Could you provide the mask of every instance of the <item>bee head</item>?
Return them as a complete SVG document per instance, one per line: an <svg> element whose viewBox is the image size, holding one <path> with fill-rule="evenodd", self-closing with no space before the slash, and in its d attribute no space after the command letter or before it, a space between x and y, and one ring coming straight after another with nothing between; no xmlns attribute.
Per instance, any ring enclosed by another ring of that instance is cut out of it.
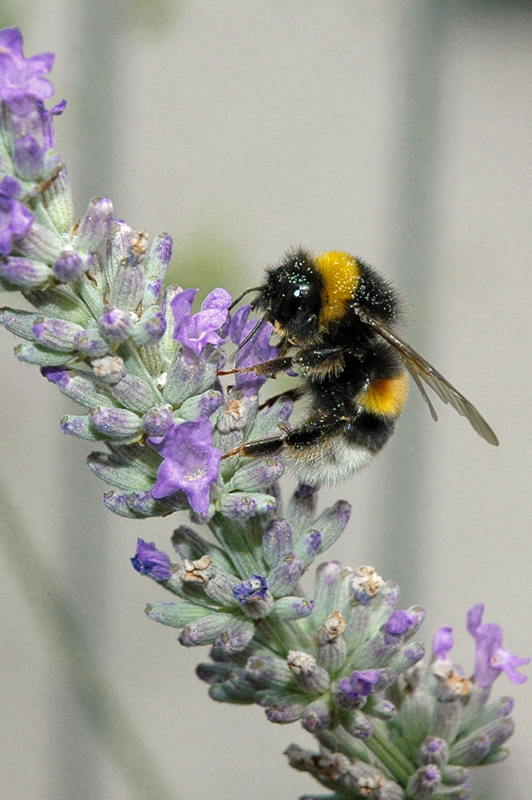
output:
<svg viewBox="0 0 532 800"><path fill-rule="evenodd" d="M288 339L294 343L306 341L315 334L322 301L323 280L313 263L312 257L304 251L298 250L288 254L278 267L268 268L266 283L260 288L259 295L252 305L263 310L267 320L277 325Z"/></svg>

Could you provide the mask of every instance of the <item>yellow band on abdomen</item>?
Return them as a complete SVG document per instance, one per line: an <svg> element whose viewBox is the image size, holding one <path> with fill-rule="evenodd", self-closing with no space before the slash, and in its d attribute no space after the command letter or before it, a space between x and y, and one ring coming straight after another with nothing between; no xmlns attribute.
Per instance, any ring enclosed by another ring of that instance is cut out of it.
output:
<svg viewBox="0 0 532 800"><path fill-rule="evenodd" d="M395 417L399 415L403 409L407 399L409 388L409 383L406 371L404 371L392 378L376 380L370 385L360 402L365 411L372 413L378 416Z"/></svg>

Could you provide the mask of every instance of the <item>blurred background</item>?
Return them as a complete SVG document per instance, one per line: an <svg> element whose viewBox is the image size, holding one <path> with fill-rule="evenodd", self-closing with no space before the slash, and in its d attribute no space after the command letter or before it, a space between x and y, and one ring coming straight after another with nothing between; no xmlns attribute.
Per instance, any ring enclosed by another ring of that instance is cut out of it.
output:
<svg viewBox="0 0 532 800"><path fill-rule="evenodd" d="M174 235L173 281L207 291L220 283L236 293L259 280L265 265L274 263L290 245L347 250L371 262L398 285L410 304L408 340L476 404L500 437L500 448L489 447L455 412L438 404L439 422L435 425L415 388L394 438L369 470L320 497L322 506L343 496L354 505L349 530L327 555L355 567L366 562L402 585L402 608L417 602L429 611L421 636L429 643L438 625L452 625L456 638L455 653L467 673L473 669L473 641L465 630L465 613L475 602L486 602L485 619L504 626L504 646L524 657L532 652L531 428L529 407L532 394L530 329L532 233L532 3L482 0L392 2L293 0L279 2L193 0L14 0L0 3L0 23L22 28L26 55L54 51L55 102L67 97L67 111L56 122L58 147L68 167L79 215L94 194L113 198L116 216L153 235L164 229ZM2 502L0 525L29 531L35 554L0 549L2 618L0 768L3 796L20 800L136 800L140 798L292 798L319 788L310 778L289 770L282 752L290 742L312 743L298 725L280 727L267 723L260 708L215 705L193 670L207 652L180 648L173 632L146 619L145 602L166 598L163 591L134 572L129 563L138 535L166 550L178 517L137 523L115 517L101 506L102 485L83 464L91 446L60 434L58 420L73 409L33 368L15 361L11 334L0 332L3 422L0 429ZM479 771L475 797L529 800L532 781L532 682L516 688L501 675L493 696L514 695L517 728L506 763ZM70 666L85 662L113 701L103 727L91 703L91 691ZM158 777L148 793L127 763L143 761L144 753ZM72 618L51 625L56 590L70 599ZM42 592L37 577L50 570L58 587Z"/></svg>

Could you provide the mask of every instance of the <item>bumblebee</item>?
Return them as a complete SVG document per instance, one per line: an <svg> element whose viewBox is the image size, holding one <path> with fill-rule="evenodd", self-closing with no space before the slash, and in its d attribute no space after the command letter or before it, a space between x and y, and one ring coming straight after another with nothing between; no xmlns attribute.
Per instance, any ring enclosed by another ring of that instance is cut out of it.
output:
<svg viewBox="0 0 532 800"><path fill-rule="evenodd" d="M262 313L248 340L265 321L272 323L280 339L279 357L255 366L229 372L253 371L261 375L274 376L279 372L294 369L301 378L300 388L288 393L295 397L305 396L308 402L308 413L300 424L273 437L245 443L225 455L260 456L279 453L293 468L300 481L313 486L340 481L368 464L390 438L407 399L410 374L428 405L434 421L437 415L423 384L433 390L439 398L467 418L476 432L493 446L499 444L496 435L474 406L433 367L397 334L395 328L402 315L397 291L369 265L345 252L330 251L314 256L302 248L289 252L277 266L268 268L264 285L246 290L234 303L250 292L257 292L251 306Z"/></svg>

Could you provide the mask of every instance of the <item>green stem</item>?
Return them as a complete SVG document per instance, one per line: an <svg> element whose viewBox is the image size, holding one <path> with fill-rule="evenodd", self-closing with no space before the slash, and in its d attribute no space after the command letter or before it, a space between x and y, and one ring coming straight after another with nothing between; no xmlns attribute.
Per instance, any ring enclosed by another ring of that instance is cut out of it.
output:
<svg viewBox="0 0 532 800"><path fill-rule="evenodd" d="M260 636L261 641L268 646L272 647L273 651L283 659L286 654L286 642L290 642L290 649L310 650L312 646L310 639L301 629L297 622L290 622L278 619L274 615L270 615L262 620L257 629L257 636ZM275 649L274 642L278 642L278 647Z"/></svg>
<svg viewBox="0 0 532 800"><path fill-rule="evenodd" d="M406 786L408 780L415 770L415 766L391 743L387 735L386 728L380 721L372 719L373 735L364 742L366 746L382 763L402 786Z"/></svg>
<svg viewBox="0 0 532 800"><path fill-rule="evenodd" d="M229 520L216 511L208 526L227 556L231 559L241 578L245 579L255 572L259 571L265 566L257 558L245 526L236 520Z"/></svg>
<svg viewBox="0 0 532 800"><path fill-rule="evenodd" d="M7 555L28 601L28 605L44 624L50 645L49 651L57 657L58 664L66 671L72 689L101 741L103 750L111 755L132 796L141 800L176 800L175 788L170 787L161 776L163 771L144 742L133 721L114 693L108 689L108 682L97 661L91 653L88 641L81 631L80 623L73 613L67 597L53 571L36 550L28 533L0 480L1 527L4 551Z"/></svg>

